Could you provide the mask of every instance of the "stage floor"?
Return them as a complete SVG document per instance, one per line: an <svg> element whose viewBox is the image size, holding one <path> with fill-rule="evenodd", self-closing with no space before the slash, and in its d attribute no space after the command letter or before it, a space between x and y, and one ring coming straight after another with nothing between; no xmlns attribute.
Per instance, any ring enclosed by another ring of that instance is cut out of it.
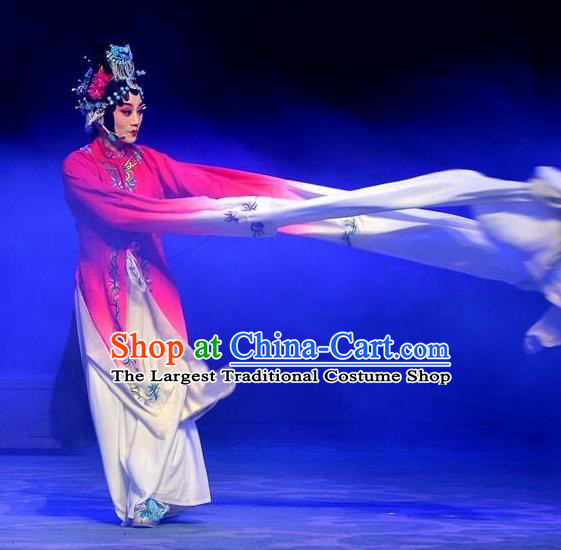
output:
<svg viewBox="0 0 561 550"><path fill-rule="evenodd" d="M300 433L298 437L290 437L291 430L273 428L261 433L221 435L200 430L214 502L193 508L178 519L154 529L120 528L108 497L97 446L66 453L25 453L7 452L0 455L0 548L5 549L165 549L230 550L301 549L312 550L360 548L448 549L478 548L493 549L561 549L561 483L560 450L531 450L489 443L477 446L383 442L370 435L349 438L343 433L330 439Z"/></svg>

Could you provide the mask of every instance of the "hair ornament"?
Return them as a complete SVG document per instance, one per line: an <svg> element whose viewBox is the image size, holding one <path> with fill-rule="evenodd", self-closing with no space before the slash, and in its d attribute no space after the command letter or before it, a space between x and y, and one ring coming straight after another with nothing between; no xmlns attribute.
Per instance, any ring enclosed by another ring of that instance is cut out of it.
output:
<svg viewBox="0 0 561 550"><path fill-rule="evenodd" d="M106 57L114 77L117 80L133 80L135 75L135 71L131 49L129 44L122 46L110 45L110 49L106 53Z"/></svg>
<svg viewBox="0 0 561 550"><path fill-rule="evenodd" d="M106 74L104 71L103 66L100 66L99 70L95 73L87 90L90 98L98 100L98 99L102 99L106 88L109 83L113 78L111 74Z"/></svg>
<svg viewBox="0 0 561 550"><path fill-rule="evenodd" d="M105 50L105 58L112 72L108 73L104 70L103 63L96 68L91 65L91 61L87 56L83 57L90 65L82 79L78 80L77 87L71 89L80 97L76 107L85 117L85 128L89 129L95 122L103 117L107 107L115 105L126 97L131 89L138 90L139 95L143 96L143 89L136 83L136 76L146 75L145 71L135 69L130 45L120 46L111 44L109 50ZM121 81L122 85L112 94L105 97L107 86L112 80Z"/></svg>

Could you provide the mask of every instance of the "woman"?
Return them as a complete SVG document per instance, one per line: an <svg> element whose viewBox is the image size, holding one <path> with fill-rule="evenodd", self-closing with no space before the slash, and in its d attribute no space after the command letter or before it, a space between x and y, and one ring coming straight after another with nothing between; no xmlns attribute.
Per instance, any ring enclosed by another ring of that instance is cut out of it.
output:
<svg viewBox="0 0 561 550"><path fill-rule="evenodd" d="M207 366L193 355L176 287L164 257L160 233L257 237L273 236L279 232L322 239L502 281L527 289L542 290L555 306L561 306L556 275L561 236L561 223L555 212L557 172L544 173L550 180L531 184L498 180L465 170L452 170L353 191L346 191L225 168L178 162L148 147L136 144L145 108L143 91L138 82L130 47L110 45L98 54L75 90L80 98L78 106L86 118L86 129L94 135L91 143L67 156L62 167L66 199L76 219L80 250L75 279L75 311L89 400L110 493L121 525L154 526L183 508L211 501L196 420L235 388L223 381L190 385L140 382L114 383L111 372L116 366L144 372L160 368L157 360L110 359L111 335L118 331L137 332L145 341L182 338L187 350L175 369L181 372L208 372ZM561 344L558 308L554 307L528 332L529 343L548 346ZM466 204L473 206L477 220L417 208ZM547 202L535 197L538 190Z"/></svg>

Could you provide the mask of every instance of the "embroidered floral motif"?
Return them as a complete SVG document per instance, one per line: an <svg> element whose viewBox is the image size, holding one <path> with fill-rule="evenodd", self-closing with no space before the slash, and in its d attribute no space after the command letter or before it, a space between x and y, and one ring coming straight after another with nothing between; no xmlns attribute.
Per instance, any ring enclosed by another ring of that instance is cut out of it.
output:
<svg viewBox="0 0 561 550"><path fill-rule="evenodd" d="M130 250L134 253L137 260L144 284L140 286L144 286L143 292L147 289L152 293L152 281L150 272L148 259L140 255L139 253L142 247L141 243L137 240L133 240L129 246Z"/></svg>
<svg viewBox="0 0 561 550"><path fill-rule="evenodd" d="M119 251L116 249L112 249L109 260L109 273L110 277L109 284L110 300L113 318L114 332L123 332L120 319L120 308L119 304L120 286L118 278L118 267ZM125 383L133 396L140 402L147 406L152 404L157 401L159 394L159 384L149 384L145 395L143 395L141 390L137 384L129 382ZM131 352L130 343L126 342L129 349L129 355L121 361L124 366L138 372L139 368L137 360L130 357ZM127 269L130 274L129 262L127 262ZM138 242L138 249L140 246Z"/></svg>
<svg viewBox="0 0 561 550"><path fill-rule="evenodd" d="M130 156L121 168L109 165L104 165L110 176L113 187L130 191L135 191L137 184L133 170L140 162L142 157L138 150L134 149ZM111 158L115 158L115 154L111 152L106 152L106 156L111 154Z"/></svg>
<svg viewBox="0 0 561 550"><path fill-rule="evenodd" d="M159 393L159 384L157 383L153 383L148 385L148 389L146 395L146 399L149 401L155 401L158 399Z"/></svg>
<svg viewBox="0 0 561 550"><path fill-rule="evenodd" d="M143 396L141 391L137 384L131 383L126 383L132 395L140 402L148 406L156 402L159 396L159 384L154 384L156 383L149 384L145 396Z"/></svg>
<svg viewBox="0 0 561 550"><path fill-rule="evenodd" d="M129 158L124 164L123 169L125 176L125 185L127 189L134 189L136 186L136 181L133 175L133 168L138 165L141 159L141 153L135 149L132 154Z"/></svg>
<svg viewBox="0 0 561 550"><path fill-rule="evenodd" d="M116 243L109 256L109 281L108 285L114 332L123 332L121 324L119 298L120 294L119 271L119 254L125 250L130 235L115 232ZM131 191L135 191L137 183L133 173L134 167L138 165L142 157L138 150L133 148L133 152L121 168L101 162L109 174L114 187ZM140 386L134 383L127 382L126 385L136 400L147 406L157 401L160 391L159 384L149 384L144 395ZM126 268L129 275L133 272L135 282L141 286L145 283L151 291L152 285L147 260L142 259L140 268L142 277L130 263L127 258ZM127 368L139 371L139 365L137 360L130 357L131 352L130 343L126 342L130 353L121 363ZM103 152L107 158L115 159L123 157L124 153L119 155L108 149ZM141 243L135 240L130 245L131 250L136 253L141 249ZM81 149L91 153L91 147L88 145Z"/></svg>
<svg viewBox="0 0 561 550"><path fill-rule="evenodd" d="M127 347L129 351L129 355L124 359L120 361L122 364L127 367L131 366L134 370L138 372L139 371L138 364L137 360L133 358L130 357L131 351L130 345L127 341Z"/></svg>
<svg viewBox="0 0 561 550"><path fill-rule="evenodd" d="M148 385L144 395L138 385L132 382L127 382L125 383L136 400L147 406L151 405L157 401L160 392L159 383L152 383ZM138 363L136 359L129 357L121 361L124 366L131 366L137 373L139 370ZM126 346L129 347L129 356L131 351L129 345Z"/></svg>
<svg viewBox="0 0 561 550"><path fill-rule="evenodd" d="M257 201L255 200L251 203L247 202L242 204L243 211L247 211L256 210L257 208Z"/></svg>
<svg viewBox="0 0 561 550"><path fill-rule="evenodd" d="M234 211L228 211L225 215L225 221L228 222L234 222L239 223L239 218L232 212Z"/></svg>
<svg viewBox="0 0 561 550"><path fill-rule="evenodd" d="M263 236L264 234L264 224L261 222L253 222L250 224L250 228L253 234L253 237Z"/></svg>
<svg viewBox="0 0 561 550"><path fill-rule="evenodd" d="M120 286L118 278L118 259L119 255L117 249L112 249L109 259L109 274L110 278L109 283L109 291L113 320L113 327L115 332L119 332L122 331L120 320L120 311L119 300Z"/></svg>
<svg viewBox="0 0 561 550"><path fill-rule="evenodd" d="M265 226L263 222L250 222L250 230L252 231L253 237L263 236L264 232ZM248 212L257 210L258 205L257 201L258 197L254 197L256 198L251 202L246 202L242 203L241 212ZM233 210L230 210L225 213L225 221L239 223L241 219L235 214ZM250 217L249 215L243 214L244 221L249 221Z"/></svg>
<svg viewBox="0 0 561 550"><path fill-rule="evenodd" d="M152 281L149 267L149 263L147 259L141 256L140 261L140 267L141 271L149 292L152 292Z"/></svg>
<svg viewBox="0 0 561 550"><path fill-rule="evenodd" d="M138 267L136 262L131 259L131 257L127 256L126 261L126 265L127 271L129 278L137 287L141 292L145 292L147 287L146 283Z"/></svg>
<svg viewBox="0 0 561 550"><path fill-rule="evenodd" d="M346 246L352 246L351 239L357 232L357 225L356 220L353 216L353 218L344 219L343 224L344 228L344 232L342 236L343 241L348 245Z"/></svg>

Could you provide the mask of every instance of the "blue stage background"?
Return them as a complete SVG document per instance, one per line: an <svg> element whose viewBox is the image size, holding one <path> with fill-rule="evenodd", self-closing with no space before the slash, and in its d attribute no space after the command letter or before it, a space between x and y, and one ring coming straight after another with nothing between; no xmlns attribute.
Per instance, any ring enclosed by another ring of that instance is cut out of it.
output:
<svg viewBox="0 0 561 550"><path fill-rule="evenodd" d="M79 26L69 26L63 9L27 19L15 13L17 23L2 38L11 53L2 60L4 106L0 150L2 190L0 248L2 378L54 378L58 372L72 318L73 275L77 256L77 237L62 192L60 168L64 156L87 142L70 88L82 73L90 45L97 40L130 41L138 68L148 71L143 84L148 108L139 141L184 161L232 167L303 181L351 189L449 168L470 168L501 178L527 180L536 165L561 166L559 61L548 29L522 17L505 21L500 11L483 20L472 13L459 22L445 24L446 12L420 13L417 22L401 19L398 9L366 14L353 7L342 13L278 6L275 16L267 15L255 4L231 8L153 8L140 14L127 8L112 20L97 13ZM358 337L374 339L390 333L396 342L445 341L451 346L453 380L447 387L400 385L243 385L200 423L218 431L240 423L309 425L309 431L344 424L381 438L438 439L449 443L498 440L534 446L556 446L561 425L558 401L560 350L548 350L531 357L522 353L522 336L548 306L542 296L493 282L322 242L284 236L263 240L168 237L165 246L181 294L191 340L219 335L225 343L239 330L281 331L284 337L327 341L334 332L353 330Z"/></svg>

